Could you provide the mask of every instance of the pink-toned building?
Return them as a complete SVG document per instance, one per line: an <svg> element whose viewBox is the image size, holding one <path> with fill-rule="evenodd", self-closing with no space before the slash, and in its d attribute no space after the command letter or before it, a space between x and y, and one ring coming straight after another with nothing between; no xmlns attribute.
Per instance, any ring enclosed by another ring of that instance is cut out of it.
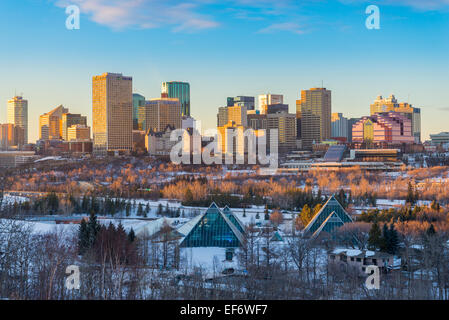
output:
<svg viewBox="0 0 449 320"><path fill-rule="evenodd" d="M352 130L353 142L361 142L384 143L391 144L414 143L414 138L412 132L412 124L410 119L400 113L394 112L386 112L384 113L377 113L373 115L364 117L353 125Z"/></svg>

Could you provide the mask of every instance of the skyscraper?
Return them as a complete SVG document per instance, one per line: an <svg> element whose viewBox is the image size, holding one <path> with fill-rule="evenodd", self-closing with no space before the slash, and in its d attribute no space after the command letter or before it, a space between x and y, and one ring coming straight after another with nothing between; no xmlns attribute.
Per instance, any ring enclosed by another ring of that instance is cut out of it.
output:
<svg viewBox="0 0 449 320"><path fill-rule="evenodd" d="M63 138L62 116L64 113L68 113L68 109L63 107L63 105L60 105L49 112L44 114L39 117L39 140L55 140Z"/></svg>
<svg viewBox="0 0 449 320"><path fill-rule="evenodd" d="M163 82L162 87L162 94L165 94L169 98L178 98L181 104L181 116L190 116L190 84L186 82L172 81L169 82Z"/></svg>
<svg viewBox="0 0 449 320"><path fill-rule="evenodd" d="M24 143L24 129L18 125L10 124L0 124L0 150L9 150L11 147L18 148L22 147Z"/></svg>
<svg viewBox="0 0 449 320"><path fill-rule="evenodd" d="M143 126L142 130L146 132L151 129L156 132L161 132L165 130L168 124L175 129L180 129L182 124L181 119L181 106L180 101L176 98L157 98L146 101L144 106L140 108L140 112L139 117L143 118Z"/></svg>
<svg viewBox="0 0 449 320"><path fill-rule="evenodd" d="M271 130L276 129L278 130L278 148L279 152L283 153L291 151L296 148L296 119L295 114L290 114L286 112L279 112L275 113L267 114L267 125L268 141L270 141Z"/></svg>
<svg viewBox="0 0 449 320"><path fill-rule="evenodd" d="M322 141L330 138L331 134L331 91L324 88L312 88L309 90L301 90L301 99L296 102L296 109L297 125L301 126L300 137L299 137L302 141L302 145L304 149L311 149L313 144L322 142Z"/></svg>
<svg viewBox="0 0 449 320"><path fill-rule="evenodd" d="M238 126L247 126L247 111L246 107L242 106L234 105L236 106L226 107L221 107L219 108L219 112L217 116L218 121L217 125L220 127L225 125L229 123L228 122L232 121Z"/></svg>
<svg viewBox="0 0 449 320"><path fill-rule="evenodd" d="M21 127L24 131L24 143L27 144L28 142L28 101L23 99L21 96L16 96L8 101L7 108L7 122Z"/></svg>
<svg viewBox="0 0 449 320"><path fill-rule="evenodd" d="M273 94L261 94L263 95L259 95L259 110L261 114L267 114L267 111L268 105L283 104L283 95Z"/></svg>
<svg viewBox="0 0 449 320"><path fill-rule="evenodd" d="M237 105L238 106L246 107L248 111L249 110L255 110L255 99L254 97L246 96L239 96L235 97L228 97L227 100L227 106L230 107Z"/></svg>
<svg viewBox="0 0 449 320"><path fill-rule="evenodd" d="M331 124L331 137L334 138L345 138L347 142L349 139L349 123L347 118L343 117L343 113L332 113Z"/></svg>
<svg viewBox="0 0 449 320"><path fill-rule="evenodd" d="M139 121L139 116L138 118L139 112L139 108L145 104L145 97L139 94L133 93L133 130L141 130L142 120Z"/></svg>
<svg viewBox="0 0 449 320"><path fill-rule="evenodd" d="M67 141L69 140L68 137L68 128L69 128L74 125L82 125L87 126L87 117L79 114L65 113L62 116L62 138Z"/></svg>
<svg viewBox="0 0 449 320"><path fill-rule="evenodd" d="M104 153L108 151L123 151L127 152L132 150L132 132L133 124L132 115L133 117L132 106L133 102L132 95L132 77L126 77L121 74L109 73L105 73L101 75L93 77L93 126L94 152L99 153Z"/></svg>

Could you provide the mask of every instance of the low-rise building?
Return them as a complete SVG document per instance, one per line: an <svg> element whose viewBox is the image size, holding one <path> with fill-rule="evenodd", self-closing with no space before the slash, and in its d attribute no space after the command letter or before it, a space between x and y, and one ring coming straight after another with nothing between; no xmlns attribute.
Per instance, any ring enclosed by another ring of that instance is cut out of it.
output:
<svg viewBox="0 0 449 320"><path fill-rule="evenodd" d="M435 134L431 134L430 136L432 145L439 145L448 144L449 142L449 132L440 132L442 133Z"/></svg>
<svg viewBox="0 0 449 320"><path fill-rule="evenodd" d="M362 274L364 274L368 266L377 266L380 270L385 271L389 270L394 267L394 256L387 253L380 252L367 250L347 249L336 249L331 251L328 256L329 262L335 265L340 268L344 268L351 267L358 269Z"/></svg>

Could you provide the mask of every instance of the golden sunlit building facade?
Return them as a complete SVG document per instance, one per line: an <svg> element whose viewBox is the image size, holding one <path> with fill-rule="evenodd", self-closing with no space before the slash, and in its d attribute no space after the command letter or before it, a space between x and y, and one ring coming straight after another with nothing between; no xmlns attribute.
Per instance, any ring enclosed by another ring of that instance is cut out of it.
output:
<svg viewBox="0 0 449 320"><path fill-rule="evenodd" d="M156 132L161 132L165 130L168 125L175 129L180 129L182 125L181 104L178 98L172 98L162 97L160 98L152 99L148 101L145 101L145 104L139 108L139 118L143 119L143 131L147 132L150 129Z"/></svg>
<svg viewBox="0 0 449 320"><path fill-rule="evenodd" d="M127 152L132 150L133 111L132 82L132 77L126 77L121 74L111 73L105 73L101 75L93 77L93 92L92 96L93 100L93 127L94 153L107 153L108 151Z"/></svg>
<svg viewBox="0 0 449 320"><path fill-rule="evenodd" d="M69 110L61 105L54 109L49 112L44 114L39 117L39 140L55 140L62 139L62 115Z"/></svg>
<svg viewBox="0 0 449 320"><path fill-rule="evenodd" d="M312 88L309 90L301 90L301 99L296 101L296 114L298 130L298 139L302 140L302 145L304 149L311 149L314 143L319 143L330 138L331 136L331 91L324 88Z"/></svg>
<svg viewBox="0 0 449 320"><path fill-rule="evenodd" d="M24 144L28 144L28 101L24 99L20 96L16 96L7 101L7 123L13 124L23 128L24 132Z"/></svg>

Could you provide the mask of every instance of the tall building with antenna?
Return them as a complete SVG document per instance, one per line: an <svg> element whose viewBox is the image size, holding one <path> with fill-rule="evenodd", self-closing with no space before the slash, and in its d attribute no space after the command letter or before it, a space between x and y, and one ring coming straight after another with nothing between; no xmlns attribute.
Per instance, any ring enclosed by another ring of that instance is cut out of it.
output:
<svg viewBox="0 0 449 320"><path fill-rule="evenodd" d="M11 99L7 101L7 121L8 123L16 125L20 127L24 130L24 144L28 144L28 101L24 100L22 96L15 96Z"/></svg>
<svg viewBox="0 0 449 320"><path fill-rule="evenodd" d="M296 101L297 133L297 139L302 140L302 147L305 149L311 149L314 143L319 143L330 138L331 136L331 91L324 88L312 88L309 90L301 90L301 99Z"/></svg>

